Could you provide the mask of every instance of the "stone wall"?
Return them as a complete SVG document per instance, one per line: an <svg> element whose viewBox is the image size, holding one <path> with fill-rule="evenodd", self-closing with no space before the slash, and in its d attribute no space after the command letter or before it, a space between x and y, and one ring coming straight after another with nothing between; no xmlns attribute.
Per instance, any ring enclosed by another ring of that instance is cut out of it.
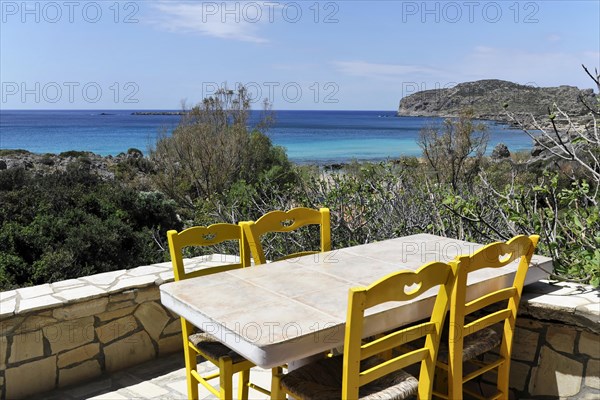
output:
<svg viewBox="0 0 600 400"><path fill-rule="evenodd" d="M513 355L511 363L510 386L515 399L544 399L550 398L600 399L600 336L585 329L555 323L545 322L524 317L519 317L515 334ZM486 379L487 383L495 382Z"/></svg>
<svg viewBox="0 0 600 400"><path fill-rule="evenodd" d="M116 271L71 280L0 293L0 399L27 398L34 394L78 383L174 352L181 351L180 323L178 318L160 304L158 285L172 279L171 263L163 263L129 270ZM526 288L516 329L511 374L511 386L515 398L551 398L600 399L600 291L567 284L555 285L539 282ZM213 255L186 260L187 267L193 269L237 261L231 256Z"/></svg>
<svg viewBox="0 0 600 400"><path fill-rule="evenodd" d="M538 282L526 288L519 312L515 333L511 364L510 383L514 399L546 399L550 398L571 399L600 399L600 290L571 284L550 284L543 282ZM484 381L496 382L488 375Z"/></svg>
<svg viewBox="0 0 600 400"><path fill-rule="evenodd" d="M163 263L127 270L117 271L0 293L0 399L19 399L94 378L100 375L138 364L182 349L180 318L161 306L158 285L173 279L171 263ZM218 265L231 260L231 256L213 255L187 260L187 267L192 270L207 265Z"/></svg>

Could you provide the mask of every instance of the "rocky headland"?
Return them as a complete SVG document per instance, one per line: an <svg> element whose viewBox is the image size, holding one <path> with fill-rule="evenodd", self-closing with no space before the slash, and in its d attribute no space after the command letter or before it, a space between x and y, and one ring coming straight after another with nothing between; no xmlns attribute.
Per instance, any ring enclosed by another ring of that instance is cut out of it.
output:
<svg viewBox="0 0 600 400"><path fill-rule="evenodd" d="M594 123L591 110L597 109L598 95L591 89L582 90L576 87L564 85L556 87L539 87L522 85L502 80L491 79L462 83L450 88L421 91L401 99L397 116L457 117L461 111L470 109L476 119L492 120L530 130L541 129L549 133L538 135L530 155L534 157L531 161L548 160L563 152L550 137L555 138L557 133L563 142L574 140L582 135L587 136L592 131ZM505 149L494 149L500 155ZM565 114L559 113L557 107Z"/></svg>
<svg viewBox="0 0 600 400"><path fill-rule="evenodd" d="M522 85L507 81L494 79L461 83L451 88L437 89L421 91L405 97L400 100L397 116L421 116L456 117L461 110L472 109L475 118L510 123L514 122L509 116L509 112L527 125L531 123L531 115L543 126L549 126L549 110L553 110L554 104L569 115L577 124L586 124L589 119L589 110L584 105L581 100L592 106L596 104L595 95L593 89L586 89L582 90L576 87L563 85L558 87L539 87Z"/></svg>

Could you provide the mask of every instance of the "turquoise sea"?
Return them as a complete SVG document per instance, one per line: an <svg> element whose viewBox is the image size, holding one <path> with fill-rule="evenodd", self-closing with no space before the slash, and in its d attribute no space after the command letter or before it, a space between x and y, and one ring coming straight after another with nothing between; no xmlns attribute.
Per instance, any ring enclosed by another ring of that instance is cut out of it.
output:
<svg viewBox="0 0 600 400"><path fill-rule="evenodd" d="M414 117L396 117L394 111L275 111L275 124L267 133L275 144L286 148L289 158L298 163L337 163L352 160L378 160L398 157L403 155L420 156L421 152L416 142L421 127L442 122L440 118ZM58 153L70 150L90 151L102 155L116 155L130 148L138 148L146 153L154 144L159 133L165 131L169 134L181 119L178 115L133 115L131 110L0 110L0 149L23 149L38 153ZM490 140L488 152L499 142L506 144L511 151L529 150L532 146L532 140L522 131L489 121ZM254 111L250 123L257 121L259 113Z"/></svg>

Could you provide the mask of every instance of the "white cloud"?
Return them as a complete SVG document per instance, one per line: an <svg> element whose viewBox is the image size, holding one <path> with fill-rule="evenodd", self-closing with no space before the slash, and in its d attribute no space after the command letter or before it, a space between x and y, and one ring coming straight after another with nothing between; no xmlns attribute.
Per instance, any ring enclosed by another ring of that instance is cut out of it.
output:
<svg viewBox="0 0 600 400"><path fill-rule="evenodd" d="M245 15L244 10L239 7L240 3L228 3L224 2L214 3L182 3L162 1L150 4L158 13L149 22L171 32L186 33L195 33L219 38L258 43L264 43L268 40L258 35L259 20L255 21L254 16Z"/></svg>
<svg viewBox="0 0 600 400"><path fill-rule="evenodd" d="M363 61L337 61L333 63L337 70L341 73L348 76L370 78L399 79L403 79L410 75L420 74L434 75L443 73L439 70L428 67L416 65L392 64L386 64L374 63Z"/></svg>
<svg viewBox="0 0 600 400"><path fill-rule="evenodd" d="M550 42L557 42L561 40L563 38L557 34L551 34L546 37L546 39Z"/></svg>

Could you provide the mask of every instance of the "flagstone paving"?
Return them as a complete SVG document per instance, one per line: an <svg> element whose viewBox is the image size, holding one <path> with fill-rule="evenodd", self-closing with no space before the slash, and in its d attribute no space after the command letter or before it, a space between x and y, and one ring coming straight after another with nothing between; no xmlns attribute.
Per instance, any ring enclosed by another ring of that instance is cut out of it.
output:
<svg viewBox="0 0 600 400"><path fill-rule="evenodd" d="M183 354L175 354L151 361L135 367L105 375L87 383L53 391L33 398L41 400L81 400L85 399L102 400L148 399L181 400L187 399L187 392ZM251 372L251 381L263 387L269 388L271 379L271 371L255 368ZM248 397L252 400L262 400L268 397L250 388ZM204 373L215 370L214 365L208 362L199 364L199 370ZM209 391L201 387L199 393L199 399L212 399L216 398ZM237 375L234 375L234 393L237 398ZM218 379L215 379L215 384L218 384Z"/></svg>

